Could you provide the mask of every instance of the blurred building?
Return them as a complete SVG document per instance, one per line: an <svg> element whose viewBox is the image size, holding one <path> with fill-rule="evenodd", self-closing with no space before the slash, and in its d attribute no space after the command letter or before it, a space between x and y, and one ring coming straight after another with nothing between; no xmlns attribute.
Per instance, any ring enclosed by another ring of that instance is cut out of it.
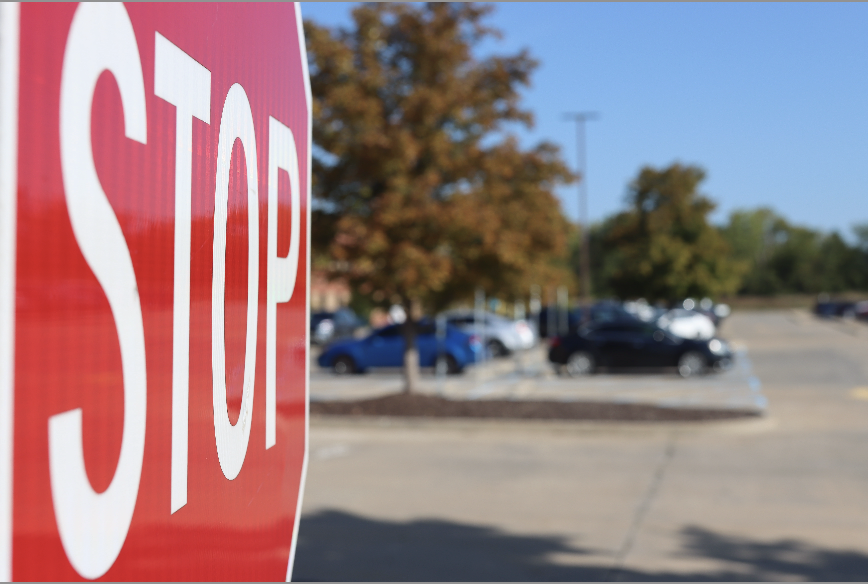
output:
<svg viewBox="0 0 868 584"><path fill-rule="evenodd" d="M341 280L328 280L323 272L312 270L311 277L310 295L311 311L314 312L322 311L327 312L333 312L340 308L348 305L351 299L351 292L347 283Z"/></svg>

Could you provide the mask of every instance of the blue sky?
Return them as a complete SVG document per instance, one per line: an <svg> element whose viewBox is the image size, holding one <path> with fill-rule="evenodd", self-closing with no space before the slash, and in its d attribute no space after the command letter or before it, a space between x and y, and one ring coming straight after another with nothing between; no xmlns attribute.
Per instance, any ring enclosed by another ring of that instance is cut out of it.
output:
<svg viewBox="0 0 868 584"><path fill-rule="evenodd" d="M700 165L709 173L702 190L720 205L712 219L722 223L733 209L770 206L795 223L850 234L850 225L868 221L868 4L771 4L506 3L497 5L488 23L504 31L504 39L485 43L480 54L513 53L524 47L540 62L531 88L524 92L524 105L535 114L535 128L520 135L526 146L545 139L559 144L571 169L576 165L575 125L562 119L563 111L600 111L601 120L588 123L588 186L590 218L595 221L623 208L626 186L642 165L663 166L675 161ZM327 26L349 25L352 3L302 3L303 16ZM577 189L574 185L559 192L567 216L577 217Z"/></svg>

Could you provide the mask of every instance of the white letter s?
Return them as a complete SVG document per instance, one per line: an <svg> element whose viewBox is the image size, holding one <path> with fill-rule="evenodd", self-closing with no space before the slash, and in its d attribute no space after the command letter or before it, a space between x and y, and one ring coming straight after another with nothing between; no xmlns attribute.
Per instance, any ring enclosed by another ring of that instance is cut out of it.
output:
<svg viewBox="0 0 868 584"><path fill-rule="evenodd" d="M146 366L142 315L136 280L128 247L115 214L101 187L94 165L91 143L91 105L98 78L106 69L112 73L120 91L127 137L144 144L147 140L146 105L141 63L135 36L128 14L122 4L83 4L76 9L67 41L62 72L60 104L60 138L62 174L67 205L75 237L84 257L106 294L117 329L122 362L124 393L124 418L121 450L117 468L108 489L99 494L94 491L86 474L82 441L82 409L76 409L52 416L49 420L49 459L52 497L62 544L73 567L85 578L99 578L113 565L126 539L136 503L143 461L146 419Z"/></svg>

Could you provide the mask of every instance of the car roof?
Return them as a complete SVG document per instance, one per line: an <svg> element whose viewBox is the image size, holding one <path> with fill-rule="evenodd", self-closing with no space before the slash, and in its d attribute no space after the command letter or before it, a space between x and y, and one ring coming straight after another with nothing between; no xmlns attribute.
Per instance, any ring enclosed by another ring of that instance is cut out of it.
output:
<svg viewBox="0 0 868 584"><path fill-rule="evenodd" d="M458 311L450 311L444 314L448 321L461 318L475 318L475 311L460 310ZM489 320L495 322L501 322L506 323L512 321L508 318L503 316L486 310L483 314L484 320Z"/></svg>

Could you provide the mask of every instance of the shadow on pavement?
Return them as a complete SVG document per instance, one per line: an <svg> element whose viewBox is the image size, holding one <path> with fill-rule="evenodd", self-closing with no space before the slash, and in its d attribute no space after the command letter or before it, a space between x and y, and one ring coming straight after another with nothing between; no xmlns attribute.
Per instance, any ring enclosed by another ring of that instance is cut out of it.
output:
<svg viewBox="0 0 868 584"><path fill-rule="evenodd" d="M488 527L436 520L421 520L404 523L373 520L339 511L324 511L303 517L301 521L293 579L298 581L490 581L685 580L689 581L776 580L864 580L868 574L868 555L853 551L822 548L796 540L765 542L724 535L698 527L687 527L682 530L682 551L678 557L716 561L720 568L690 572L612 570L612 563L591 560L588 555L605 555L607 551L572 548L563 537L513 535Z"/></svg>

